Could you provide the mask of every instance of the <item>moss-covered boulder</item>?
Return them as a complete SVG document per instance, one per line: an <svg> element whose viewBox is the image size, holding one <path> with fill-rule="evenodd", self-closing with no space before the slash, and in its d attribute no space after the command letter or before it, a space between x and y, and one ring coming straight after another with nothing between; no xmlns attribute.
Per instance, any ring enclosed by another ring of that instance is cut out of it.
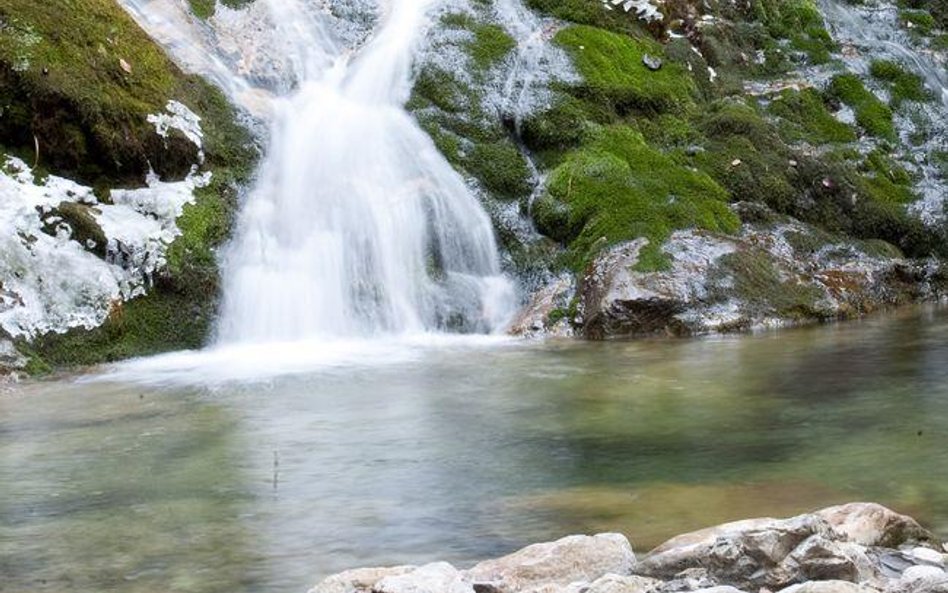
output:
<svg viewBox="0 0 948 593"><path fill-rule="evenodd" d="M218 276L215 249L228 237L240 187L249 180L257 153L254 142L223 93L198 77L184 74L113 0L73 0L57 3L11 0L0 4L0 151L23 157L40 177L49 173L94 187L103 204L109 201L109 188L141 187L151 169L165 182L182 179L197 167L210 174L210 185L195 184L199 189L179 220L181 234L167 250L167 263L153 273L149 293L124 303L116 302L103 326L93 330L75 328L64 334L51 333L30 341L18 339L18 349L31 355L34 370L124 358L175 349L199 347L205 343L216 311ZM104 257L105 239L93 216L95 205L67 201L42 216L67 229L72 237L97 256ZM157 133L154 116L164 113L170 101L180 102L199 117L204 139L200 146L182 132L171 128L164 135Z"/></svg>

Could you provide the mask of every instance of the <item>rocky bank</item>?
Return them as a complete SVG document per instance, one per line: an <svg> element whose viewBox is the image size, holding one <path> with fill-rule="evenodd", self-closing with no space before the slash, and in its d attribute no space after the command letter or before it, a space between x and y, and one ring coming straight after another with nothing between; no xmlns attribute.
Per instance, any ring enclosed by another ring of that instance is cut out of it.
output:
<svg viewBox="0 0 948 593"><path fill-rule="evenodd" d="M640 557L635 554L629 541L621 534L575 535L552 542L532 545L502 558L484 561L468 569L458 569L443 561L419 566L356 569L333 575L314 587L309 593L669 593L682 592L729 593L938 593L948 591L948 554L935 537L911 518L873 503L850 503L786 519L761 518L738 521L678 536Z"/></svg>

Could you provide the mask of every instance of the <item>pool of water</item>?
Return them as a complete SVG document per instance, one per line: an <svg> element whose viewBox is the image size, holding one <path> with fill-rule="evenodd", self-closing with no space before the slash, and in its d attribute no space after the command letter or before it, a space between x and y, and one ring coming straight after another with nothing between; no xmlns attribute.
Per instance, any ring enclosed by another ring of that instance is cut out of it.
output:
<svg viewBox="0 0 948 593"><path fill-rule="evenodd" d="M948 311L929 307L852 323L737 337L601 343L563 341L414 344L339 357L333 364L253 376L233 366L240 381L225 381L222 363L169 374L140 363L101 374L20 385L0 392L0 591L77 591L302 592L328 574L354 566L449 560L460 565L575 532L621 531L640 553L676 533L731 519L755 515L787 515L842 501L875 500L912 514L943 535L948 534Z"/></svg>

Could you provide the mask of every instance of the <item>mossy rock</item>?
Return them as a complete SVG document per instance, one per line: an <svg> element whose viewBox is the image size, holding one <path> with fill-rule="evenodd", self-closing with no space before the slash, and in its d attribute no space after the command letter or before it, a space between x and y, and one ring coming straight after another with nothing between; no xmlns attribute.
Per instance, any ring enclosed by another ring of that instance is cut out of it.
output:
<svg viewBox="0 0 948 593"><path fill-rule="evenodd" d="M874 60L870 66L870 74L875 78L888 84L891 96L890 104L896 109L905 101L912 101L921 102L931 100L933 96L925 87L921 77L905 70L903 66L895 62L886 60Z"/></svg>
<svg viewBox="0 0 948 593"><path fill-rule="evenodd" d="M769 112L781 118L790 125L783 127L785 137L791 142L802 141L815 145L854 142L857 138L855 130L849 125L836 119L829 111L821 94L813 89L804 89L800 91L785 90L769 105Z"/></svg>
<svg viewBox="0 0 948 593"><path fill-rule="evenodd" d="M745 247L733 253L722 256L719 261L720 271L731 275L733 284L730 290L748 306L761 314L768 314L787 319L818 319L823 315L818 303L824 296L823 291L813 283L794 278L783 278L775 265L772 256L765 250L752 247ZM719 295L726 299L729 295Z"/></svg>
<svg viewBox="0 0 948 593"><path fill-rule="evenodd" d="M865 87L859 77L853 74L842 74L833 78L828 89L829 94L852 108L855 113L857 123L870 135L887 140L897 140L897 135L893 122L893 115L891 109L887 106Z"/></svg>
<svg viewBox="0 0 948 593"><path fill-rule="evenodd" d="M146 115L163 111L166 101L175 98L189 106L210 87L194 83L177 69L164 54L116 3L109 0L73 0L66 5L28 0L9 0L0 7L0 19L5 25L0 31L0 85L5 106L0 122L0 145L32 151L38 143L40 163L51 170L93 184L101 177L126 183L141 183L150 165L166 178L182 178L196 159L196 148L182 136L158 138Z"/></svg>
<svg viewBox="0 0 948 593"><path fill-rule="evenodd" d="M467 51L473 64L481 71L488 69L504 59L516 46L515 40L500 26L493 24L477 24L472 26L473 40L468 44Z"/></svg>
<svg viewBox="0 0 948 593"><path fill-rule="evenodd" d="M512 141L506 138L496 142L475 143L469 154L460 158L460 163L468 172L481 181L486 189L498 197L511 199L529 194L531 190L530 178L531 174L526 160Z"/></svg>
<svg viewBox="0 0 948 593"><path fill-rule="evenodd" d="M546 195L535 204L535 217L539 230L566 243L569 249L568 261L576 270L583 269L604 247L639 237L649 238L651 250L657 250L673 230L695 227L713 231L735 232L739 225L738 219L727 207L727 193L709 177L677 164L672 158L648 146L640 132L628 127L615 126L600 129L591 141L567 157L565 161L550 174Z"/></svg>
<svg viewBox="0 0 948 593"><path fill-rule="evenodd" d="M665 55L661 45L649 39L636 38L592 27L579 25L560 30L555 37L555 42L565 48L571 55L583 81L576 89L580 96L609 105L620 114L632 112L655 113L684 110L692 105L696 90L692 77L683 65L668 61L657 71L650 70L643 62L643 57L648 54L658 57Z"/></svg>
<svg viewBox="0 0 948 593"><path fill-rule="evenodd" d="M198 77L183 74L119 6L110 0L71 0L65 4L12 0L0 7L0 19L20 33L11 37L11 27L0 29L0 91L5 106L0 117L0 145L16 154L34 154L34 134L40 144L40 170L73 179L95 186L97 197L107 201L107 188L141 185L151 165L166 181L183 177L197 161L196 147L178 132L161 139L146 116L162 112L170 99L178 100L200 116L204 134L205 168L212 173L212 185L196 192L195 203L187 206L178 222L182 233L168 249L168 267L157 271L149 294L116 306L104 326L90 331L79 329L40 337L29 347L36 369L98 362L204 345L215 313L219 288L215 250L229 234L236 207L238 188L249 180L258 153L249 132L240 125L236 111L220 91ZM95 241L94 254L103 255L104 241L85 204L62 203L57 211L79 242ZM25 30L32 36L27 48L10 42L23 38Z"/></svg>
<svg viewBox="0 0 948 593"><path fill-rule="evenodd" d="M604 9L601 3L594 0L526 0L527 5L533 9L550 15L564 21L592 26L618 33L640 35L644 34L644 30L636 19L621 11L616 10L612 11Z"/></svg>
<svg viewBox="0 0 948 593"><path fill-rule="evenodd" d="M52 209L49 213L43 216L44 221L52 217L58 217L70 228L71 238L81 244L84 248L100 257L105 257L107 249L107 239L103 230L97 221L91 206L74 202L61 202L57 207ZM51 228L47 225L42 230L55 236L55 228Z"/></svg>

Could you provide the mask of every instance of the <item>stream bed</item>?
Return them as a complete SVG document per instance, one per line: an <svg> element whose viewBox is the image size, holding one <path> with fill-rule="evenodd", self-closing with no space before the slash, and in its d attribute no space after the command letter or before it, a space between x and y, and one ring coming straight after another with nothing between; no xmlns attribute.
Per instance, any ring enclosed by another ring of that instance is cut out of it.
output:
<svg viewBox="0 0 948 593"><path fill-rule="evenodd" d="M7 387L0 391L0 591L78 591L302 592L329 574L351 567L446 560L461 566L532 543L580 532L621 531L639 553L678 533L731 519L762 515L788 515L844 501L873 500L911 514L944 537L948 531L948 310L931 306L844 324L731 337L603 343L450 340L344 357L329 365L230 381L208 381L199 364L183 376L160 373L147 365Z"/></svg>

